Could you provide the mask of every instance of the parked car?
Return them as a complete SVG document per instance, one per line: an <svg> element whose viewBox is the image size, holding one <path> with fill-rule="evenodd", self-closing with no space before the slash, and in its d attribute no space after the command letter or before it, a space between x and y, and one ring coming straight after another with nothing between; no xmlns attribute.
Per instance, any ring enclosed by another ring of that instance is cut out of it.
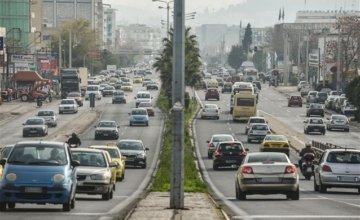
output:
<svg viewBox="0 0 360 220"><path fill-rule="evenodd" d="M262 142L260 146L260 152L282 152L289 156L290 148L290 143L287 138L287 137L283 135L269 134L267 135L266 135Z"/></svg>
<svg viewBox="0 0 360 220"><path fill-rule="evenodd" d="M315 162L314 177L314 191L318 191L321 193L325 193L328 188L353 188L357 189L358 194L360 194L360 174L359 170L360 164L360 150L354 149L345 149L327 149L322 155L318 162Z"/></svg>
<svg viewBox="0 0 360 220"><path fill-rule="evenodd" d="M265 153L261 152L255 153L248 153L235 175L235 186L236 198L240 200L246 200L247 195L258 194L285 194L287 198L294 200L299 200L299 175L296 166L292 164L288 156L282 153L268 152Z"/></svg>
<svg viewBox="0 0 360 220"><path fill-rule="evenodd" d="M41 136L46 136L48 133L48 127L44 118L36 117L31 117L27 119L25 123L23 123L24 127L23 126L23 131L22 133L23 137L34 136L32 135Z"/></svg>
<svg viewBox="0 0 360 220"><path fill-rule="evenodd" d="M250 128L247 135L247 142L258 141L262 142L266 135L270 134L272 133L267 123L251 123L250 126Z"/></svg>
<svg viewBox="0 0 360 220"><path fill-rule="evenodd" d="M323 105L318 103L312 103L307 106L306 115L307 117L314 116L319 116L324 117L324 113L325 114Z"/></svg>
<svg viewBox="0 0 360 220"><path fill-rule="evenodd" d="M118 139L119 137L119 130L118 132L119 125L114 121L100 121L95 127L95 140L97 140L101 138L104 139Z"/></svg>
<svg viewBox="0 0 360 220"><path fill-rule="evenodd" d="M77 184L76 193L78 194L101 195L103 200L109 200L113 198L113 192L115 188L116 178L113 174L112 168L117 166L116 162L112 162L107 159L111 156L106 156L107 152L102 150L86 148L71 148L71 152L74 159L80 162L79 166L77 168Z"/></svg>
<svg viewBox="0 0 360 220"><path fill-rule="evenodd" d="M342 105L341 108L341 113L345 115L354 115L356 113L357 109L352 103L347 100L345 100Z"/></svg>
<svg viewBox="0 0 360 220"><path fill-rule="evenodd" d="M79 107L83 106L83 98L80 92L70 92L69 94L68 92L66 99L75 99L78 105L79 106L81 106Z"/></svg>
<svg viewBox="0 0 360 220"><path fill-rule="evenodd" d="M13 149L10 153L7 160L0 160L0 164L4 167L3 176L0 180L0 211L6 211L7 207L14 210L16 203L51 204L61 204L63 211L69 211L75 207L75 195L77 183L76 174L77 170L75 167L79 166L79 161L74 161L70 155L69 147L63 142L51 142L42 140L40 141L29 141L19 142L14 145Z"/></svg>
<svg viewBox="0 0 360 220"><path fill-rule="evenodd" d="M297 89L299 92L304 85L308 85L310 84L306 81L300 81L297 86Z"/></svg>
<svg viewBox="0 0 360 220"><path fill-rule="evenodd" d="M207 145L208 143L207 149L208 147L208 158L211 159L215 150L215 148L219 142L224 142L228 141L232 142L235 141L234 137L232 135L228 134L215 134L211 136L210 140L206 141Z"/></svg>
<svg viewBox="0 0 360 220"><path fill-rule="evenodd" d="M78 112L78 105L75 99L63 99L60 101L59 108L59 114L68 113L74 113L74 114Z"/></svg>
<svg viewBox="0 0 360 220"><path fill-rule="evenodd" d="M291 95L289 99L288 97L288 107L296 105L297 106L302 107L302 103L303 101L301 96L296 95L292 95L292 97Z"/></svg>
<svg viewBox="0 0 360 220"><path fill-rule="evenodd" d="M36 116L40 118L43 118L48 126L49 127L56 127L57 125L57 117L55 111L51 110L42 110L38 111L38 112Z"/></svg>
<svg viewBox="0 0 360 220"><path fill-rule="evenodd" d="M235 167L235 168L239 167L244 157L246 156L248 149L245 149L240 141L229 141L225 142L219 142L216 147L214 151L213 158L213 169L216 170L220 167Z"/></svg>
<svg viewBox="0 0 360 220"><path fill-rule="evenodd" d="M248 130L249 130L252 123L267 123L264 117L263 117L253 116L255 117L251 117L249 118L247 123L245 127L245 132L246 136L248 134Z"/></svg>
<svg viewBox="0 0 360 220"><path fill-rule="evenodd" d="M205 104L202 108L201 115L201 119L208 118L212 118L219 119L220 117L220 107L219 107L215 104Z"/></svg>
<svg viewBox="0 0 360 220"><path fill-rule="evenodd" d="M129 125L131 126L136 125L140 125L149 126L149 118L147 110L144 108L133 108L129 114Z"/></svg>
<svg viewBox="0 0 360 220"><path fill-rule="evenodd" d="M220 96L218 90L214 88L210 88L206 90L205 99L206 100L213 99L220 100Z"/></svg>
<svg viewBox="0 0 360 220"><path fill-rule="evenodd" d="M112 99L112 104L119 103L127 104L126 103L126 96L125 98L126 94L125 95L124 91L120 90L116 90L113 92Z"/></svg>
<svg viewBox="0 0 360 220"><path fill-rule="evenodd" d="M145 147L144 143L140 140L130 139L122 139L117 143L117 147L118 147L122 155L126 157L126 163L125 161L126 166L130 165L135 166L139 166L142 168L146 168L147 166L147 151L149 151L149 148Z"/></svg>
<svg viewBox="0 0 360 220"><path fill-rule="evenodd" d="M232 83L230 82L225 82L221 90L221 93L231 93L232 91Z"/></svg>
<svg viewBox="0 0 360 220"><path fill-rule="evenodd" d="M348 132L350 131L349 120L345 115L332 114L327 120L326 126L327 130L331 130L338 129L343 130Z"/></svg>
<svg viewBox="0 0 360 220"><path fill-rule="evenodd" d="M326 92L318 92L316 95L316 102L319 103L324 104L327 99L328 95L328 93Z"/></svg>
<svg viewBox="0 0 360 220"><path fill-rule="evenodd" d="M304 133L307 134L314 132L319 132L324 135L325 135L326 131L325 126L325 124L322 118L318 118L312 117L314 118L310 118L304 121Z"/></svg>

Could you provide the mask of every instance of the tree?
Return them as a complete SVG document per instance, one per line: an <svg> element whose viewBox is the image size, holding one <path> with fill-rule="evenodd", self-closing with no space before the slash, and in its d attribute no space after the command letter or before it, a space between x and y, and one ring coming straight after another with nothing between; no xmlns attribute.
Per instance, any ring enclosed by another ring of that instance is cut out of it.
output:
<svg viewBox="0 0 360 220"><path fill-rule="evenodd" d="M244 49L238 45L233 45L230 52L228 56L228 64L238 72L238 70L241 66L242 62L244 62L246 59L246 55Z"/></svg>
<svg viewBox="0 0 360 220"><path fill-rule="evenodd" d="M253 58L253 62L255 66L256 69L260 72L264 72L266 69L266 52L265 54L263 50L259 50L254 54Z"/></svg>
<svg viewBox="0 0 360 220"><path fill-rule="evenodd" d="M245 27L245 32L244 37L242 41L242 46L246 52L247 53L249 52L251 44L252 44L252 31L250 23L248 23L246 29Z"/></svg>
<svg viewBox="0 0 360 220"><path fill-rule="evenodd" d="M356 106L358 110L357 111L355 115L356 120L359 121L360 121L360 76L357 76L356 78L351 81L348 85L345 90L346 96L350 102Z"/></svg>

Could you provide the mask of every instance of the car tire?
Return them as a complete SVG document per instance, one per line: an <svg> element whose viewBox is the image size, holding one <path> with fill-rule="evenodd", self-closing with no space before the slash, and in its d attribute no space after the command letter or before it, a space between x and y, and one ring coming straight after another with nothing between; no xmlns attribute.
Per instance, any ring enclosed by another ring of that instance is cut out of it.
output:
<svg viewBox="0 0 360 220"><path fill-rule="evenodd" d="M74 209L75 207L75 195L74 197L71 201L71 206L70 204L71 209Z"/></svg>
<svg viewBox="0 0 360 220"><path fill-rule="evenodd" d="M110 198L110 194L112 190L110 189L109 188L108 192L107 192L103 194L102 195L102 200L108 201Z"/></svg>
<svg viewBox="0 0 360 220"><path fill-rule="evenodd" d="M23 137L27 137L28 135L25 133L23 133Z"/></svg>
<svg viewBox="0 0 360 220"><path fill-rule="evenodd" d="M129 124L130 128L132 125L131 121Z"/></svg>
<svg viewBox="0 0 360 220"><path fill-rule="evenodd" d="M0 202L0 211L6 211L6 210L7 206L6 208L7 204L4 202Z"/></svg>
<svg viewBox="0 0 360 220"><path fill-rule="evenodd" d="M213 170L218 170L218 164L217 166L214 162L213 164Z"/></svg>
<svg viewBox="0 0 360 220"><path fill-rule="evenodd" d="M220 117L218 116L216 118L218 121Z"/></svg>
<svg viewBox="0 0 360 220"><path fill-rule="evenodd" d="M239 200L246 200L246 194L242 191L241 190L238 183L237 182L236 180L235 186L236 194L236 198Z"/></svg>
<svg viewBox="0 0 360 220"><path fill-rule="evenodd" d="M351 130L349 129L345 129L346 132L349 132Z"/></svg>
<svg viewBox="0 0 360 220"><path fill-rule="evenodd" d="M327 191L327 187L322 184L321 181L320 176L319 178L319 187L318 185L319 189L319 192L322 193L326 193Z"/></svg>
<svg viewBox="0 0 360 220"><path fill-rule="evenodd" d="M251 139L248 138L247 141L249 143L251 143Z"/></svg>
<svg viewBox="0 0 360 220"><path fill-rule="evenodd" d="M314 191L317 192L319 191L319 187L316 183L316 179L314 175Z"/></svg>
<svg viewBox="0 0 360 220"><path fill-rule="evenodd" d="M125 169L122 175L119 179L119 181L123 181L125 177Z"/></svg>
<svg viewBox="0 0 360 220"><path fill-rule="evenodd" d="M111 190L109 197L111 199L113 199L113 190ZM115 188L115 185L114 186Z"/></svg>
<svg viewBox="0 0 360 220"><path fill-rule="evenodd" d="M149 126L149 123L147 121L145 125L148 126Z"/></svg>
<svg viewBox="0 0 360 220"><path fill-rule="evenodd" d="M7 204L9 209L14 209L16 205L15 202L10 202Z"/></svg>
<svg viewBox="0 0 360 220"><path fill-rule="evenodd" d="M289 194L286 196L292 200L299 200L300 194L299 196L300 192L299 194L299 188L296 189L298 190L289 193Z"/></svg>
<svg viewBox="0 0 360 220"><path fill-rule="evenodd" d="M288 107L291 107L290 103L289 105L288 103Z"/></svg>
<svg viewBox="0 0 360 220"><path fill-rule="evenodd" d="M141 166L142 169L146 169L147 165L146 163L142 165Z"/></svg>
<svg viewBox="0 0 360 220"><path fill-rule="evenodd" d="M212 159L212 154L208 152L208 159Z"/></svg>
<svg viewBox="0 0 360 220"><path fill-rule="evenodd" d="M70 201L66 203L63 203L63 209L62 207L63 211L68 212L71 210L71 201Z"/></svg>
<svg viewBox="0 0 360 220"><path fill-rule="evenodd" d="M321 133L324 135L326 134L325 130Z"/></svg>

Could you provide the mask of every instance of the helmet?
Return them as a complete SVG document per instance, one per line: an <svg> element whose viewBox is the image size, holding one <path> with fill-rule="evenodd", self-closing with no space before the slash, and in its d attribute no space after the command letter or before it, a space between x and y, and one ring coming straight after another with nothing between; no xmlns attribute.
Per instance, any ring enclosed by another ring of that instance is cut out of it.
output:
<svg viewBox="0 0 360 220"><path fill-rule="evenodd" d="M307 148L311 148L312 147L311 143L306 143L305 146Z"/></svg>
<svg viewBox="0 0 360 220"><path fill-rule="evenodd" d="M70 135L74 138L77 137L76 133L72 133L72 135Z"/></svg>

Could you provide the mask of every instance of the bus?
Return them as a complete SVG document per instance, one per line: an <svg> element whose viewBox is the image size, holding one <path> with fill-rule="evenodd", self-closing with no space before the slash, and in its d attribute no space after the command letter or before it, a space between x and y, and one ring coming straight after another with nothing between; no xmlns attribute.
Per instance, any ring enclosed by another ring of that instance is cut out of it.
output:
<svg viewBox="0 0 360 220"><path fill-rule="evenodd" d="M239 92L241 93L236 93L233 98L233 112L232 110L233 121L237 121L246 120L251 117L257 115L257 99L256 94L247 92Z"/></svg>
<svg viewBox="0 0 360 220"><path fill-rule="evenodd" d="M234 86L233 84L232 92L230 98L230 114L234 113L233 112L234 102L234 95L238 93L246 93L255 94L254 88L252 83L248 82L235 82Z"/></svg>
<svg viewBox="0 0 360 220"><path fill-rule="evenodd" d="M246 80L244 81L250 82L255 81L259 79L258 74L258 73L257 69L249 67L250 68L245 68L243 71L243 78Z"/></svg>

